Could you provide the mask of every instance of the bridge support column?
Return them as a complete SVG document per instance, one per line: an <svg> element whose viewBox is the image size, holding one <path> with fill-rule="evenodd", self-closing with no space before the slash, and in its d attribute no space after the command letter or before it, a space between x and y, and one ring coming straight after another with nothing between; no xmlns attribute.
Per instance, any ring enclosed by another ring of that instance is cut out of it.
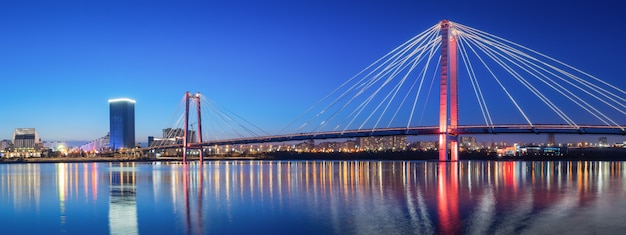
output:
<svg viewBox="0 0 626 235"><path fill-rule="evenodd" d="M192 96L190 92L186 92L184 97L185 101L185 113L183 141L183 162L186 163L187 161L187 151L190 147L189 139L192 135L189 135L189 105L190 99L196 99L197 111L197 121L198 125L197 138L197 143L202 143L202 133L201 112L201 108L200 93L196 93L196 94ZM203 162L203 151L202 146L198 145L199 159L201 164Z"/></svg>
<svg viewBox="0 0 626 235"><path fill-rule="evenodd" d="M187 154L188 144L189 118L189 99L190 93L186 92L184 97L185 101L185 117L184 124L183 143L183 150L182 148L183 154L183 162L186 163L187 161Z"/></svg>
<svg viewBox="0 0 626 235"><path fill-rule="evenodd" d="M198 128L197 139L198 143L202 143L203 142L202 137L202 129L201 114L201 110L200 93L196 93L195 97L197 106L197 116ZM199 151L199 160L202 165L203 161L203 148L200 144L199 148L198 153Z"/></svg>
<svg viewBox="0 0 626 235"><path fill-rule="evenodd" d="M439 154L439 161L458 161L458 137L456 134L456 130L458 123L457 68L457 50L456 35L452 32L450 23L447 19L440 22L441 29L442 41L441 51L440 72L440 93L439 142L438 148ZM450 158L448 154L448 148L450 148Z"/></svg>

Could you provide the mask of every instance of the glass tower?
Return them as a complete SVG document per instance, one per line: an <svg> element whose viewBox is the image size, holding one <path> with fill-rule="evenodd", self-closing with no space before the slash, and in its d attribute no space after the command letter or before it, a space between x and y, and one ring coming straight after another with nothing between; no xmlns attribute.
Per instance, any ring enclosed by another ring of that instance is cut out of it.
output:
<svg viewBox="0 0 626 235"><path fill-rule="evenodd" d="M121 148L131 148L135 147L135 120L134 109L136 101L128 98L121 98L117 99L112 99L108 101L110 106L110 148L113 150L118 150Z"/></svg>

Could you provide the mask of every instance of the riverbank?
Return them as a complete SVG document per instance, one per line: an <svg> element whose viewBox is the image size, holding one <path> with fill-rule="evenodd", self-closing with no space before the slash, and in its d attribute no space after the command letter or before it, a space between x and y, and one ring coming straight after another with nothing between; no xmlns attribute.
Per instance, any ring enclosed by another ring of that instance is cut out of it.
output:
<svg viewBox="0 0 626 235"><path fill-rule="evenodd" d="M438 158L438 152L434 151L405 151L401 152L368 152L346 153L310 153L288 152L276 152L257 155L227 156L208 156L203 160L208 161L231 160L344 160L431 160L436 161ZM619 149L611 148L599 149L595 149L570 149L567 154L560 156L547 156L543 155L521 156L498 156L493 153L479 152L460 152L460 160L519 161L626 161L626 149ZM73 157L51 158L4 158L0 159L0 164L7 163L73 163L96 162L158 162L181 161L181 157L161 158L139 158L115 156L107 156ZM189 158L190 161L197 161L197 158Z"/></svg>
<svg viewBox="0 0 626 235"><path fill-rule="evenodd" d="M154 161L149 159L135 158L124 158L102 157L86 157L64 158L46 158L32 157L30 158L4 158L0 160L0 163L75 163L98 162L129 162Z"/></svg>
<svg viewBox="0 0 626 235"><path fill-rule="evenodd" d="M0 164L25 163L79 163L102 162L180 162L183 158L160 158L156 159L146 158L115 157L73 157L53 158L49 158L32 157L28 158L0 158ZM262 156L255 156L233 157L207 157L204 159L205 161L228 160L272 160L264 155ZM199 158L190 158L189 161L197 161Z"/></svg>
<svg viewBox="0 0 626 235"><path fill-rule="evenodd" d="M607 149L604 150L590 149L574 149L561 156L543 155L509 156L499 156L494 153L480 152L459 152L459 160L478 160L501 161L576 161L626 161L626 149ZM369 152L347 153L308 153L286 152L277 152L269 154L270 158L276 160L431 160L435 161L438 160L438 151L406 151L404 152Z"/></svg>

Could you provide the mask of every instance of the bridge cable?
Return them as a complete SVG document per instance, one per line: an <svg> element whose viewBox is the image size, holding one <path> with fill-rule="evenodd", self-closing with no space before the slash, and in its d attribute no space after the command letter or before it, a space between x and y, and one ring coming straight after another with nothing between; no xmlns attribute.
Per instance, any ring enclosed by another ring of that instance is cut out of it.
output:
<svg viewBox="0 0 626 235"><path fill-rule="evenodd" d="M626 115L625 111L618 108L594 94L587 90L590 89L596 92L600 95L614 102L618 105L626 109L626 98L620 97L614 93L600 87L583 79L578 77L559 68L551 65L532 56L518 49L512 47L508 45L501 42L493 41L494 47L501 47L503 51L507 51L519 55L516 57L520 60L523 60L548 73L556 77L581 91L582 91L591 96L597 100L602 102L616 110ZM550 71L545 68L523 58L526 58L540 63L551 69L568 77L584 86L588 89L585 89L562 77ZM619 98L621 101L614 100Z"/></svg>
<svg viewBox="0 0 626 235"><path fill-rule="evenodd" d="M429 66L434 56L436 51L441 47L441 37L437 37L439 38L438 42L434 44L430 49L430 54L428 55L428 59L422 70L421 74L422 74L421 78L419 79L415 79L409 90L413 90L415 83L419 80L420 82L419 86L415 95L415 99L413 101L413 105L411 105L411 112L407 121L406 126L407 132L413 120L413 116L415 113L415 107L417 106L417 102L422 92L422 88L424 84L424 80L426 79L426 75ZM400 110L399 106L396 111L393 115L392 121L389 121L389 124L387 124L387 128L391 127L391 123L396 116ZM439 68L440 59L438 59L437 64L434 70L436 75L438 66ZM410 92L407 93L402 101L403 105ZM428 100L428 96L430 95L430 90L425 100L424 104L426 104ZM434 82L435 81L431 81L431 89ZM422 115L424 114L424 110L422 110ZM423 106L426 107L426 105Z"/></svg>
<svg viewBox="0 0 626 235"><path fill-rule="evenodd" d="M530 120L512 96L504 86L500 80L490 68L482 58L474 49L471 45L472 44L468 44L468 46L481 62L501 88L512 102L517 109L530 126L534 126Z"/></svg>
<svg viewBox="0 0 626 235"><path fill-rule="evenodd" d="M387 76L390 72L391 73L384 83L367 98L365 102L364 102L356 109L350 114L347 116L349 117L354 115L354 117L349 124L345 126L344 130L346 130L365 108L367 105L382 89L385 86L396 76L398 72L405 69L409 64L406 63L412 55L416 54L419 49L420 53L416 59L416 60L420 58L424 51L424 49L429 45L425 45L418 48L411 54L405 57L401 60L399 64L394 61L393 67L389 66L383 71L382 71L375 76L379 77L374 80L379 81L383 76ZM367 89L375 83L372 83L365 88ZM364 123L357 129L362 129ZM358 95L359 95L366 90L362 90ZM355 116L354 114L357 110L358 112ZM373 110L372 114L376 111L377 110Z"/></svg>
<svg viewBox="0 0 626 235"><path fill-rule="evenodd" d="M417 126L421 126L422 121L425 113L426 113L427 102L432 92L432 89L435 83L438 72L438 71L439 70L435 69L433 71L433 75L431 79L431 83L428 90L422 110ZM414 110L417 104L417 98L416 96L413 106L412 111L410 116L410 120L411 120L413 116ZM439 68L441 60L441 55L440 55L437 60L437 64L436 64L435 68ZM441 44L438 45L441 46Z"/></svg>
<svg viewBox="0 0 626 235"><path fill-rule="evenodd" d="M378 62L385 60L388 61L394 58L389 55L394 55L396 51L401 50L409 45L413 44L421 40L425 37L432 33L437 31L439 26L436 24L402 44L378 59L349 79L328 94L323 98L311 106L304 112L282 129L280 132L282 132L315 108L323 102L329 99L333 95L337 93L340 89L348 85L349 83L368 71L371 71L366 75L364 76L347 90L351 90L365 79L370 76L372 72L377 70L383 65ZM340 96L328 106L322 110L322 112L318 113L311 119L300 126L297 130L300 130L306 126L314 119L322 114L323 114L324 110L327 110L329 106L334 105L343 96ZM373 69L371 68L377 65L379 66Z"/></svg>
<svg viewBox="0 0 626 235"><path fill-rule="evenodd" d="M346 103L332 114L328 120L332 119L335 117L358 97L377 82L392 71L391 69L396 68L401 65L401 55L405 54L410 48L405 48L400 50L398 54L392 55L389 60L386 61L380 65L374 70L369 73L361 80L365 80L365 78L370 77L370 79L363 85L357 87L354 85L348 90L342 94L330 104L321 112L316 115L316 117L323 113L338 102L340 98L345 97L349 93L353 91L357 93L349 99ZM410 45L411 46L417 44L422 48L423 43L416 42ZM353 88L361 88L358 91ZM323 124L327 123L329 122L324 121ZM353 113L347 116L352 116L354 112ZM316 129L321 127L319 125ZM381 67L385 66L385 68ZM359 110L358 108L355 110Z"/></svg>
<svg viewBox="0 0 626 235"><path fill-rule="evenodd" d="M546 55L539 52L523 46L514 42L505 39L473 28L456 23L455 24L459 27L463 28L469 31L476 32L477 34L486 35L492 37L519 47L534 53L562 65L575 71L585 75L599 82L620 92L626 95L626 91L622 90L617 87L602 80L594 76L576 68Z"/></svg>
<svg viewBox="0 0 626 235"><path fill-rule="evenodd" d="M402 86L406 80L408 76L413 70L417 64L421 62L425 58L422 56L427 50L420 50L419 55L412 60L414 61L409 69L394 89L395 91L390 100L389 98L392 93L388 93L381 103L377 106L359 127L358 129L362 129L366 123L371 117L381 106L385 100L389 100L390 103L394 98L400 86ZM397 76L400 70L403 70L407 68L409 64L406 63L412 54L404 60L403 64L406 64L401 68L396 68L393 73L388 80L383 83L368 99L367 102L369 103L374 97L377 94L381 91L383 87L387 85L389 81ZM381 119L386 111L386 107L382 112ZM376 128L379 122L377 121L373 128ZM354 120L358 116L355 116ZM429 47L432 48L432 46ZM428 48L423 48L426 49Z"/></svg>
<svg viewBox="0 0 626 235"><path fill-rule="evenodd" d="M462 60L466 68L473 90L481 111L484 120L486 125L493 128L493 121L489 112L488 107L477 78L475 72L468 55L466 49L464 45L467 43L463 36L459 34L459 51L461 55Z"/></svg>
<svg viewBox="0 0 626 235"><path fill-rule="evenodd" d="M524 70L535 77L542 82L580 107L599 120L607 125L614 125L618 126L618 124L605 114L571 91L545 74L547 73L574 87L584 91L591 96L613 108L626 114L623 110L620 110L616 107L601 99L595 95L562 78L562 77L546 69L545 68L525 59L517 54L510 53L510 56L514 58L533 72L527 70L520 66ZM539 69L545 72L545 73L536 70Z"/></svg>
<svg viewBox="0 0 626 235"><path fill-rule="evenodd" d="M521 67L507 57L487 46L483 43L479 41L475 40L475 38L469 37L471 41L476 43L475 45L488 55L497 63L516 79L521 83L558 115L565 121L569 124L573 126L577 126L570 117L566 114L558 107L548 98L542 93L531 83L520 74L499 58L501 58L508 61L514 65Z"/></svg>

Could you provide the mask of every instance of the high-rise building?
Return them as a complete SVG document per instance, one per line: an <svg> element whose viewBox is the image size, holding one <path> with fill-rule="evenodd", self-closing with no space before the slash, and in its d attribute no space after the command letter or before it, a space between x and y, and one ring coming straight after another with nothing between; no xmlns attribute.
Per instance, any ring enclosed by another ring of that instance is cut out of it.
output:
<svg viewBox="0 0 626 235"><path fill-rule="evenodd" d="M113 150L117 150L121 148L131 148L135 147L135 119L134 110L136 101L128 98L121 98L117 99L112 99L108 101L110 106L110 148Z"/></svg>

